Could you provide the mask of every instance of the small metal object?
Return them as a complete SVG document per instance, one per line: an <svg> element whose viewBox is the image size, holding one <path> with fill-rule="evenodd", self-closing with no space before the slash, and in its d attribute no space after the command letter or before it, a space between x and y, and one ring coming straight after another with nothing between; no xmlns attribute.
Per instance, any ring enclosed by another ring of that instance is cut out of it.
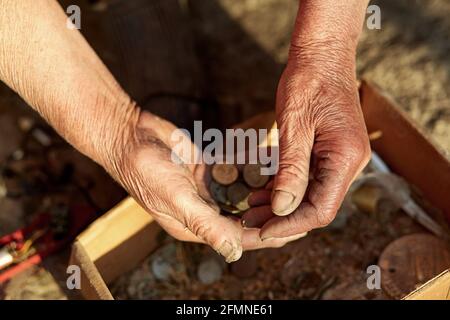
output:
<svg viewBox="0 0 450 320"><path fill-rule="evenodd" d="M214 180L218 183L225 186L230 185L235 182L238 178L239 174L239 172L236 166L232 164L214 164L211 173Z"/></svg>
<svg viewBox="0 0 450 320"><path fill-rule="evenodd" d="M249 209L248 198L250 194L250 190L243 184L239 182L237 182L228 187L227 191L227 195L228 199L231 203L234 206L241 211L245 211L245 210Z"/></svg>
<svg viewBox="0 0 450 320"><path fill-rule="evenodd" d="M227 189L225 186L221 185L214 181L211 181L210 185L209 186L210 191L213 198L220 203L225 204L229 204L229 202L227 198Z"/></svg>
<svg viewBox="0 0 450 320"><path fill-rule="evenodd" d="M238 209L230 205L224 204L219 204L219 207L224 211L228 213L237 215L241 213L241 210Z"/></svg>
<svg viewBox="0 0 450 320"><path fill-rule="evenodd" d="M264 168L264 166L260 164L246 164L244 167L243 172L243 176L246 183L251 187L256 188L260 188L265 186L269 180L270 177L267 175L262 175L261 172L261 168Z"/></svg>
<svg viewBox="0 0 450 320"><path fill-rule="evenodd" d="M381 270L381 283L384 290L392 297L398 299L402 298L422 284L429 280L446 269L450 266L450 253L448 245L442 240L430 234L411 234L396 240L388 245L380 256L379 263Z"/></svg>
<svg viewBox="0 0 450 320"><path fill-rule="evenodd" d="M365 184L361 186L351 194L352 201L358 209L371 215L375 217L378 221L383 222L387 222L392 214L401 207L397 205L392 200L385 196L383 190L379 187Z"/></svg>
<svg viewBox="0 0 450 320"><path fill-rule="evenodd" d="M391 172L389 168L379 155L372 151L371 162L371 166L378 172L365 176L375 181L376 184L382 187L392 195L391 199L405 211L408 215L430 231L436 235L446 240L450 240L450 237L443 227L433 220L412 198L410 189L406 182ZM363 178L364 180L368 180L367 178Z"/></svg>

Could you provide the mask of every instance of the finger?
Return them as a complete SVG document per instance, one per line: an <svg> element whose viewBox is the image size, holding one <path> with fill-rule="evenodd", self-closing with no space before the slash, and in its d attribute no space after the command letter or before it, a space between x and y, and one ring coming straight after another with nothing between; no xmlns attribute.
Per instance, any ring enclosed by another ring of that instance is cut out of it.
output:
<svg viewBox="0 0 450 320"><path fill-rule="evenodd" d="M242 244L245 251L255 250L259 249L268 248L278 248L283 246L290 242L294 241L305 236L307 233L281 238L273 238L267 239L263 241L259 236L259 229L254 229L250 230L245 230L242 237Z"/></svg>
<svg viewBox="0 0 450 320"><path fill-rule="evenodd" d="M344 157L344 160L334 161L332 157L325 157L318 161L318 167L311 182L305 199L295 212L285 217L275 217L271 219L265 224L261 230L261 235L262 239L274 237L284 237L310 231L315 228L323 227L327 225L333 220L338 209L341 204L348 189L352 181L363 167L362 163L366 162L365 156L358 156L357 160L350 157Z"/></svg>
<svg viewBox="0 0 450 320"><path fill-rule="evenodd" d="M267 184L265 187L266 190L271 190L273 187L274 183L274 179L271 179Z"/></svg>
<svg viewBox="0 0 450 320"><path fill-rule="evenodd" d="M259 190L250 194L249 198L248 199L248 203L251 207L264 205L269 204L270 204L271 198L271 191L269 190Z"/></svg>
<svg viewBox="0 0 450 320"><path fill-rule="evenodd" d="M175 218L168 215L157 215L159 216L154 216L155 220L163 227L166 232L176 239L180 241L192 242L199 243L205 243L204 241L191 232L188 228Z"/></svg>
<svg viewBox="0 0 450 320"><path fill-rule="evenodd" d="M237 261L242 256L242 243L241 245L242 229L235 222L221 215L209 205L196 193L186 194L179 197L177 201L177 209L183 213L181 216L182 223L195 235L209 245L225 258L227 262Z"/></svg>
<svg viewBox="0 0 450 320"><path fill-rule="evenodd" d="M270 205L266 205L266 206L255 207L250 209L245 213L244 214L242 218L242 226L245 228L259 228L263 226L267 221L275 216L272 211Z"/></svg>
<svg viewBox="0 0 450 320"><path fill-rule="evenodd" d="M194 172L194 181L198 181L201 183L196 183L198 190L198 194L216 211L220 211L220 208L214 199L208 187L210 184L212 178L211 176L211 172L206 165L197 165Z"/></svg>
<svg viewBox="0 0 450 320"><path fill-rule="evenodd" d="M272 210L276 215L283 216L290 214L297 208L302 200L308 184L310 157L314 139L313 133L300 127L301 123L295 114L290 114L286 111L279 116L278 122L280 125L280 132L279 136L280 152L279 168L275 177L272 196Z"/></svg>

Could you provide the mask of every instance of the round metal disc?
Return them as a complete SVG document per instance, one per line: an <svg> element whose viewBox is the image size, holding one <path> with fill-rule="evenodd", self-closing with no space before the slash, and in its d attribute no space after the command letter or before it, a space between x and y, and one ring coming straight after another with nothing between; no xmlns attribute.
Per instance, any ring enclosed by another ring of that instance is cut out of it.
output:
<svg viewBox="0 0 450 320"><path fill-rule="evenodd" d="M233 183L238 179L239 173L239 172L236 166L232 164L214 164L211 173L214 180L218 183L222 185L229 185Z"/></svg>
<svg viewBox="0 0 450 320"><path fill-rule="evenodd" d="M248 197L250 193L250 191L243 183L237 182L228 187L227 191L227 195L228 199L231 203L234 206L241 211L245 211L249 208L248 201Z"/></svg>
<svg viewBox="0 0 450 320"><path fill-rule="evenodd" d="M246 183L251 187L256 188L260 188L265 186L269 180L271 178L267 175L262 175L261 173L261 169L265 166L258 164L246 164L244 167L243 172L243 176Z"/></svg>
<svg viewBox="0 0 450 320"><path fill-rule="evenodd" d="M443 271L450 267L450 251L448 245L442 240L430 234L414 234L405 236L394 241L387 246L379 258L379 265L381 269L381 283L384 290L392 297L396 299L401 299L415 289Z"/></svg>

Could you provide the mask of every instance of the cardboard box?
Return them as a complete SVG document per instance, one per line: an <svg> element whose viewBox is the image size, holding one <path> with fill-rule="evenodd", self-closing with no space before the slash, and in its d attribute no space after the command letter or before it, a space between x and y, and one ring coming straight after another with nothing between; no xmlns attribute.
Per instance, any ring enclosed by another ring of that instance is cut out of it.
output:
<svg viewBox="0 0 450 320"><path fill-rule="evenodd" d="M441 211L450 222L450 162L443 154L417 126L413 124L388 96L374 86L363 81L360 88L360 95L362 108L369 133L380 130L383 134L380 138L373 142L372 147L386 162L392 170L404 178L418 190L428 202ZM87 299L113 299L107 285L124 273L132 269L155 249L157 235L160 228L146 212L131 198L127 198L96 221L76 239L73 245L70 264L79 265L82 273L81 286L82 295ZM450 299L450 268L405 297L405 299ZM257 116L239 125L242 128L271 128L274 122L274 113L270 113Z"/></svg>

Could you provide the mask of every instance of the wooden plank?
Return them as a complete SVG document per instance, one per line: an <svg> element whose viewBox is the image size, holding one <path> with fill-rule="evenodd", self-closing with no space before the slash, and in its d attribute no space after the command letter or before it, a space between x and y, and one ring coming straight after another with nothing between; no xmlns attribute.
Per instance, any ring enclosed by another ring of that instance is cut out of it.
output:
<svg viewBox="0 0 450 320"><path fill-rule="evenodd" d="M407 115L393 102L391 98L373 85L363 81L360 92L362 101L362 107L367 127L369 132L382 131L382 137L372 142L373 149L381 156L394 172L405 178L413 185L419 189L427 200L443 212L450 221L450 202L449 198L450 186L450 163L439 148L432 143L432 139L421 131Z"/></svg>
<svg viewBox="0 0 450 320"><path fill-rule="evenodd" d="M156 248L157 243L156 238L161 230L158 224L153 222L153 218L131 198L127 198L107 213L98 219L76 239L83 246L88 256L94 263L106 283L110 283L123 273L131 269L141 261L152 251Z"/></svg>
<svg viewBox="0 0 450 320"><path fill-rule="evenodd" d="M114 299L111 294L100 273L89 256L84 247L79 241L75 241L72 247L71 255L69 264L79 266L81 273L81 292L82 296L86 299L95 300L112 300Z"/></svg>
<svg viewBox="0 0 450 320"><path fill-rule="evenodd" d="M118 276L132 268L154 250L157 244L156 238L160 229L148 213L141 208L133 199L128 198L96 221L78 237L78 241L74 245L72 256L74 261L80 265L83 271L82 294L87 298L106 299L111 299L110 292L105 290L106 284L111 282ZM434 196L435 188L448 187L441 190L440 195L447 201L445 197L450 189L444 180L450 182L448 169L449 163L400 111L391 101L371 87L363 81L361 91L363 110L369 131L383 130L383 137L373 145L373 149L379 153L394 170L421 189L431 202L441 206L445 204ZM422 291L415 291L416 295L410 294L405 299L421 297L440 298L444 297L448 298L448 284L450 276L444 274L425 284ZM274 126L275 116L272 111L252 118L237 126L244 129L249 128L265 128L269 129ZM433 163L443 170L424 170ZM408 170L402 170L402 163L407 163ZM424 152L415 157L414 152ZM436 182L435 187L430 181ZM405 159L404 151L408 154ZM407 151L408 147L413 151ZM87 285L83 285L87 280Z"/></svg>
<svg viewBox="0 0 450 320"><path fill-rule="evenodd" d="M432 279L426 283L403 298L405 300L450 300L450 268Z"/></svg>

